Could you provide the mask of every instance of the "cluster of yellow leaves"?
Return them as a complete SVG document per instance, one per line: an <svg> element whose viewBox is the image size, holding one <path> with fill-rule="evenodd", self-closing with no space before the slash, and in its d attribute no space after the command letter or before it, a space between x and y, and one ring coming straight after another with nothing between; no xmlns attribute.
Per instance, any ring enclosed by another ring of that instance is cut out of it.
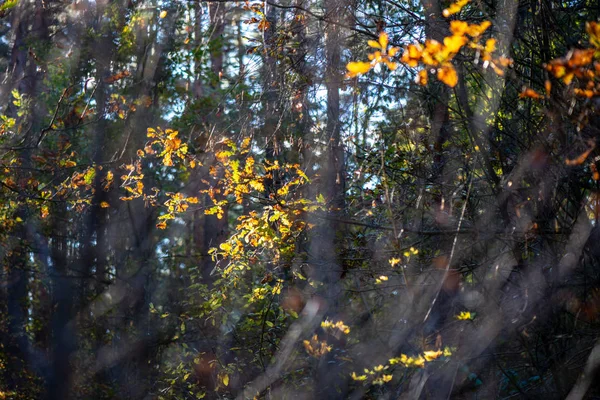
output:
<svg viewBox="0 0 600 400"><path fill-rule="evenodd" d="M309 340L304 340L303 343L305 349L308 354L313 357L318 358L328 353L332 350L332 346L328 345L326 341L320 341L316 334Z"/></svg>
<svg viewBox="0 0 600 400"><path fill-rule="evenodd" d="M175 219L175 214L185 212L188 208L190 204L197 204L199 201L197 197L187 197L181 193L168 193L166 194L169 198L164 204L167 210L167 212L158 218L161 221L156 225L160 229L166 229L166 221L169 220Z"/></svg>
<svg viewBox="0 0 600 400"><path fill-rule="evenodd" d="M450 22L450 29L452 36L445 37L442 43L432 39L427 40L424 44L409 44L402 55L401 61L411 67L416 67L421 63L426 67L419 72L417 77L418 83L423 85L427 84L429 71L436 72L438 80L453 88L458 82L458 75L451 61L461 49L467 45L478 52L484 68L492 67L497 74L502 75L503 71L501 67L506 67L510 65L510 59L503 57L493 59L492 54L496 48L496 41L492 38L486 40L485 44L480 44L483 33L492 25L489 21L485 21L480 24L470 24L464 21L455 20Z"/></svg>
<svg viewBox="0 0 600 400"><path fill-rule="evenodd" d="M406 368L423 368L427 362L432 362L442 357L449 357L452 355L452 351L449 347L444 349L425 351L423 353L413 357L402 354L398 357L389 359L387 365L378 365L371 370L367 369L364 369L364 374L359 375L353 372L351 376L353 380L373 384L381 385L392 380L393 376L391 373L386 373L393 365L400 365Z"/></svg>
<svg viewBox="0 0 600 400"><path fill-rule="evenodd" d="M120 200L125 201L130 201L137 198L144 196L144 185L142 181L145 175L142 172L142 167L141 162L142 161L138 160L132 164L124 165L120 167L126 172L121 176L122 183L121 186L125 189L129 196L124 196L120 197Z"/></svg>
<svg viewBox="0 0 600 400"><path fill-rule="evenodd" d="M147 133L148 138L152 139L146 146L144 150L138 150L138 155L142 157L145 155L144 152L148 154L155 154L152 146L157 145L160 149L158 157L162 157L162 163L166 166L174 166L173 159L176 158L183 160L187 157L188 145L182 142L178 137L178 131L170 129L163 130L159 127L155 128L148 128ZM198 163L196 160L190 157L189 166L194 169Z"/></svg>
<svg viewBox="0 0 600 400"><path fill-rule="evenodd" d="M438 79L450 87L454 87L458 82L458 74L451 61L461 49L466 46L477 51L479 59L483 60L483 68L491 67L498 75L503 75L503 69L511 65L511 60L505 57L494 58L492 54L496 49L496 42L494 38L487 39L485 43L481 43L483 33L492 25L489 21L485 21L480 24L470 24L465 21L450 21L451 36L445 37L442 43L432 39L427 40L424 44L411 44L406 47L401 58L402 62L411 67L417 67L420 63L426 67L419 71L417 77L417 82L423 85L427 85L429 72L435 73ZM351 62L347 64L347 72L346 77L351 78L366 73L378 64L382 63L387 65L392 70L397 69L397 63L390 59L398 53L398 48L392 47L388 49L388 35L382 31L378 42L371 40L367 43L378 50L369 55L370 62ZM443 12L446 17L458 13L470 0L459 0Z"/></svg>
<svg viewBox="0 0 600 400"><path fill-rule="evenodd" d="M456 14L462 10L462 8L468 4L470 0L460 0L456 2L451 4L447 9L444 9L442 13L444 17L448 18L452 15Z"/></svg>
<svg viewBox="0 0 600 400"><path fill-rule="evenodd" d="M461 311L456 317L456 319L461 320L473 320L474 318L474 314L470 312L466 311Z"/></svg>
<svg viewBox="0 0 600 400"><path fill-rule="evenodd" d="M431 351L425 351L421 354L417 356L411 357L401 353L400 357L390 359L389 361L390 365L400 364L408 368L413 367L424 367L425 362L430 362L435 360L441 357L441 356L448 357L453 353L448 347L443 350Z"/></svg>
<svg viewBox="0 0 600 400"><path fill-rule="evenodd" d="M222 171L223 178L219 187L212 187L204 191L210 196L214 206L205 211L206 214L216 214L220 219L223 214L223 207L228 202L221 197L232 195L239 205L243 202L244 197L256 191L261 196L265 190L265 180L273 178L273 172L278 170L295 176L277 189L276 193L269 194L271 199L287 196L293 189L308 182L308 178L298 164L289 164L281 165L276 161L272 163L266 162L258 166L253 157L248 155L250 148L250 139L246 137L239 147L231 140L226 140L222 143L228 148L216 153L216 157L220 164L221 169L213 168L208 172L214 177L218 177ZM278 199L278 203L286 205L285 199Z"/></svg>
<svg viewBox="0 0 600 400"><path fill-rule="evenodd" d="M377 385L382 385L385 383L389 382L393 379L393 375L385 373L390 367L389 365L383 366L384 365L379 365L370 370L366 368L364 370L364 374L360 375L356 374L354 371L351 376L353 380L363 382L370 378L371 383Z"/></svg>
<svg viewBox="0 0 600 400"><path fill-rule="evenodd" d="M402 259L394 257L390 259L389 260L389 264L393 267L394 267L400 263Z"/></svg>
<svg viewBox="0 0 600 400"><path fill-rule="evenodd" d="M334 336L337 336L339 332L340 333L346 334L346 335L350 333L350 329L349 326L345 325L343 321L334 322L329 320L325 321L321 322L321 328Z"/></svg>
<svg viewBox="0 0 600 400"><path fill-rule="evenodd" d="M264 299L269 295L274 296L280 294L283 287L283 280L277 278L274 285L269 284L273 279L271 274L270 279L266 279L262 281L262 286L256 287L252 289L252 293L245 296L247 300L246 308L251 304L255 303Z"/></svg>
<svg viewBox="0 0 600 400"><path fill-rule="evenodd" d="M69 199L74 206L79 210L86 205L91 204L91 200L95 191L94 182L97 174L104 174L101 180L101 189L107 191L110 189L114 181L114 177L113 172L109 170L105 172L102 165L92 165L81 171L77 171L64 181L52 189L45 189L40 192L40 197L45 200L53 198ZM48 205L43 205L40 210L41 218L47 218L49 211ZM108 205L99 204L103 208L107 208Z"/></svg>
<svg viewBox="0 0 600 400"><path fill-rule="evenodd" d="M411 247L403 253L404 257L406 257L408 258L412 255L416 255L420 252L418 250L413 247Z"/></svg>
<svg viewBox="0 0 600 400"><path fill-rule="evenodd" d="M349 62L347 65L347 71L346 78L352 78L367 72L378 64L382 63L386 65L389 69L393 71L397 69L397 63L392 61L391 58L395 56L399 50L397 47L388 47L389 40L388 36L385 32L381 32L379 35L378 41L371 40L367 41L369 46L377 50L367 56L371 62Z"/></svg>

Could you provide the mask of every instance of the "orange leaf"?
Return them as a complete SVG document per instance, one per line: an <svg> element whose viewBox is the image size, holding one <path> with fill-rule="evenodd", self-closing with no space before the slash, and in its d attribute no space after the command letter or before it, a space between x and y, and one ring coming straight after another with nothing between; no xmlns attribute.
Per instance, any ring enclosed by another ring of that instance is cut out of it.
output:
<svg viewBox="0 0 600 400"><path fill-rule="evenodd" d="M389 61L387 59L383 61L391 71L395 71L396 70L398 66L397 63Z"/></svg>
<svg viewBox="0 0 600 400"><path fill-rule="evenodd" d="M420 70L417 76L417 83L424 86L425 85L427 85L428 79L428 74L427 70Z"/></svg>
<svg viewBox="0 0 600 400"><path fill-rule="evenodd" d="M586 30L590 37L589 39L590 43L591 44L596 47L600 47L600 24L599 24L595 22L588 22L590 23L586 23Z"/></svg>
<svg viewBox="0 0 600 400"><path fill-rule="evenodd" d="M545 86L546 94L549 96L551 93L552 83L548 80L545 81Z"/></svg>
<svg viewBox="0 0 600 400"><path fill-rule="evenodd" d="M165 221L161 221L160 223L156 224L156 227L160 229L166 229L167 225Z"/></svg>
<svg viewBox="0 0 600 400"><path fill-rule="evenodd" d="M566 159L565 162L566 165L571 166L581 165L595 148L596 146L594 142L590 141L589 143L590 147L584 152L576 158L574 159Z"/></svg>
<svg viewBox="0 0 600 400"><path fill-rule="evenodd" d="M438 68L437 75L438 79L447 85L451 87L455 87L458 82L458 76L456 71L452 64L447 63Z"/></svg>
<svg viewBox="0 0 600 400"><path fill-rule="evenodd" d="M518 96L521 98L543 99L545 97L534 90L530 88L524 88L520 95Z"/></svg>
<svg viewBox="0 0 600 400"><path fill-rule="evenodd" d="M450 22L450 31L455 35L463 35L468 32L469 25L466 21L455 20Z"/></svg>
<svg viewBox="0 0 600 400"><path fill-rule="evenodd" d="M597 94L592 90L586 89L582 89L576 88L574 91L575 95L588 98L591 98Z"/></svg>
<svg viewBox="0 0 600 400"><path fill-rule="evenodd" d="M415 67L417 66L422 54L422 50L420 46L412 44L409 44L405 50L401 59L401 61L411 67Z"/></svg>

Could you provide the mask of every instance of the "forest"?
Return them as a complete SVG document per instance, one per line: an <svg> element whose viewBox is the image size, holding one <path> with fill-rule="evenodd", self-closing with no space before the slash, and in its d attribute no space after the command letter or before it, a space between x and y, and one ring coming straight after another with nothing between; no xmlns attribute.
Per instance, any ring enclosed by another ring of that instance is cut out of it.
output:
<svg viewBox="0 0 600 400"><path fill-rule="evenodd" d="M53 0L0 0L0 399L158 399L600 399L600 3L589 0Z"/></svg>

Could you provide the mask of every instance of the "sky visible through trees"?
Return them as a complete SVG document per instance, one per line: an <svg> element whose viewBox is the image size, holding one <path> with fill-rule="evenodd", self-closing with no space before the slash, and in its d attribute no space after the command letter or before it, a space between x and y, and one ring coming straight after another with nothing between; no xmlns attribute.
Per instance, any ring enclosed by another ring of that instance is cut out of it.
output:
<svg viewBox="0 0 600 400"><path fill-rule="evenodd" d="M99 0L4 0L0 10L0 399L566 399L599 397L600 307L600 7L593 1L513 0L325 0L207 1Z"/></svg>

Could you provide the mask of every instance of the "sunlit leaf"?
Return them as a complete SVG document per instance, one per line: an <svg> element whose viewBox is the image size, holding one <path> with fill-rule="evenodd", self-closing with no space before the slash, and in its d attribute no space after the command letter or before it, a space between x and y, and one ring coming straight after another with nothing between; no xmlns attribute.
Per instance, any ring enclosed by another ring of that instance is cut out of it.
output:
<svg viewBox="0 0 600 400"><path fill-rule="evenodd" d="M453 3L446 9L444 9L442 13L444 17L448 17L461 11L464 6L468 4L470 0L458 0L457 2Z"/></svg>
<svg viewBox="0 0 600 400"><path fill-rule="evenodd" d="M447 85L451 87L455 87L458 82L458 76L456 71L452 64L447 63L438 68L437 75L438 79Z"/></svg>
<svg viewBox="0 0 600 400"><path fill-rule="evenodd" d="M363 62L349 62L347 65L347 69L348 71L347 76L350 77L355 77L361 74L364 74L368 72L372 67L371 63Z"/></svg>

